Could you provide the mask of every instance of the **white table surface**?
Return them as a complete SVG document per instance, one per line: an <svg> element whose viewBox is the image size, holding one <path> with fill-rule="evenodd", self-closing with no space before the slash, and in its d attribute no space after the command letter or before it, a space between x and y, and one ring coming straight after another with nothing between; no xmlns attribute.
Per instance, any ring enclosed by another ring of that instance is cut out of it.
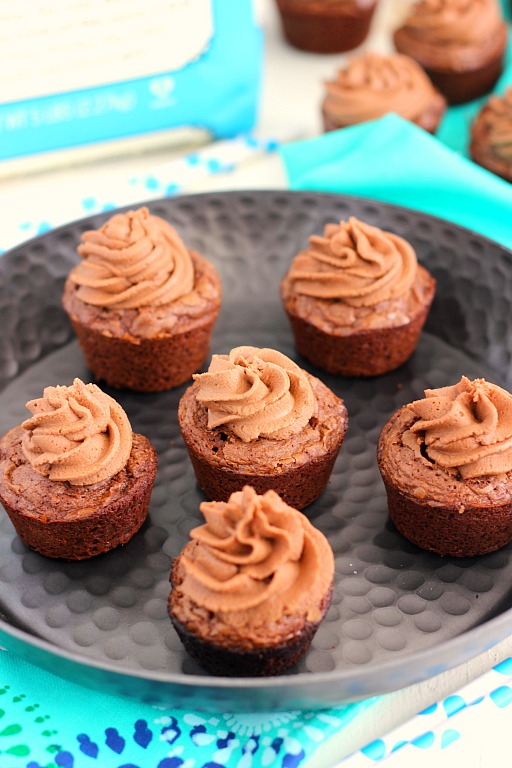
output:
<svg viewBox="0 0 512 768"><path fill-rule="evenodd" d="M19 221L30 212L53 226L83 215L73 207L73 200L88 195L106 195L109 188L118 186L128 179L170 162L184 150L171 142L167 144L155 141L128 143L116 158L101 150L93 153L80 151L58 158L54 165L44 168L35 165L0 179L0 209L3 213L5 245L9 246L20 239L19 232L9 230L7 222ZM344 59L342 55L316 55L295 51L283 41L276 12L272 0L255 0L255 10L265 33L265 52L261 106L256 132L262 136L286 140L317 135L320 131L320 105L323 80L330 78ZM343 758L376 738L384 735L431 704L458 690L512 654L512 636L468 662L439 676L385 696L355 720L350 727L321 747L305 768L332 768ZM271 154L249 160L233 173L204 178L194 183L193 192L234 189L285 189L286 180L277 155ZM467 743L458 745L456 765L496 768L496 755L487 748L486 737L489 728L483 720L479 729ZM409 0L382 0L372 32L364 46L383 51L389 50L389 31ZM347 768L362 765L355 756L346 763Z"/></svg>

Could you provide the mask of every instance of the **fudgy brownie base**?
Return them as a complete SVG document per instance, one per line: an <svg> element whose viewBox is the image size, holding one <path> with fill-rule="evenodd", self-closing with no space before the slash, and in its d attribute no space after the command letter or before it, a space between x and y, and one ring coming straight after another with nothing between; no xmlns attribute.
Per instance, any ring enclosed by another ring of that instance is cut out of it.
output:
<svg viewBox="0 0 512 768"><path fill-rule="evenodd" d="M196 277L197 303L180 300L167 307L144 307L139 315L138 310L118 310L86 305L76 295L77 287L69 278L66 282L63 295L63 305L70 319L88 367L97 380L117 389L129 389L141 392L158 392L177 387L191 378L192 374L200 369L208 356L211 334L220 309L221 297L221 285L215 266L191 250ZM145 318L140 323L140 315Z"/></svg>
<svg viewBox="0 0 512 768"><path fill-rule="evenodd" d="M483 555L497 550L509 543L512 539L512 504L505 504L494 507L479 506L462 508L456 503L444 505L421 503L406 495L384 479L387 495L389 514L392 521L401 534L410 541L423 549L435 552L439 555L457 557L469 557Z"/></svg>
<svg viewBox="0 0 512 768"><path fill-rule="evenodd" d="M91 486L73 486L66 482L51 481L35 472L26 461L21 451L20 442L22 428L18 427L6 434L0 445L0 501L11 520L19 537L27 546L48 557L75 560L87 559L127 543L143 524L146 519L158 462L154 448L145 436L134 433L132 450L126 466L110 480ZM14 474L24 486L16 487L10 479Z"/></svg>
<svg viewBox="0 0 512 768"><path fill-rule="evenodd" d="M276 0L284 37L294 48L315 53L339 53L351 50L362 44L369 32L377 1L360 3L355 0L350 8L341 3L337 8L330 4L326 4L321 1L307 3L290 0Z"/></svg>
<svg viewBox="0 0 512 768"><path fill-rule="evenodd" d="M423 549L445 556L460 557L472 557L492 552L512 541L512 477L510 473L503 477L487 477L470 481L465 481L435 465L421 460L410 448L402 443L402 436L414 421L413 413L405 407L397 412L383 428L378 443L377 460L386 491L390 518L400 533L410 541Z"/></svg>
<svg viewBox="0 0 512 768"><path fill-rule="evenodd" d="M185 332L173 334L164 334L152 339L119 338L105 335L81 323L72 316L71 321L88 367L96 379L116 389L129 389L140 392L159 392L176 387L189 380L202 366L209 354L210 338L217 315L217 311L204 317L191 328Z"/></svg>
<svg viewBox="0 0 512 768"><path fill-rule="evenodd" d="M273 636L267 639L259 638L258 643L242 635L238 635L233 627L216 627L216 616L189 601L187 605L174 587L179 582L176 575L178 570L176 557L171 573L172 588L168 601L168 612L174 627L185 649L201 666L214 675L231 676L273 676L281 673L298 662L307 651L315 634L331 603L332 589L325 595L321 605L321 619L317 622L311 622L299 617L284 617L282 622L273 625ZM186 615L191 615L191 620L187 622Z"/></svg>
<svg viewBox="0 0 512 768"><path fill-rule="evenodd" d="M497 82L503 70L503 58L501 56L470 72L453 72L429 67L426 71L433 83L445 96L451 105L457 105L476 99L489 93Z"/></svg>
<svg viewBox="0 0 512 768"><path fill-rule="evenodd" d="M410 318L409 322L399 326L392 326L381 328L359 328L345 334L329 333L296 312L294 296L291 292L284 300L284 307L290 322L297 350L302 356L319 368L334 374L349 377L370 377L380 375L395 369L405 363L413 354L434 297L435 282L432 277L427 285L424 302Z"/></svg>
<svg viewBox="0 0 512 768"><path fill-rule="evenodd" d="M331 474L348 425L347 409L342 401L317 378L309 376L319 407L318 413L301 433L280 441L262 438L248 444L222 428L210 430L207 425L207 409L195 398L197 388L194 384L186 390L180 401L178 415L181 430L198 483L209 500L227 501L233 492L242 490L245 485L251 485L260 495L272 489L289 505L300 510L312 503L324 490Z"/></svg>
<svg viewBox="0 0 512 768"><path fill-rule="evenodd" d="M478 98L490 92L503 71L504 58L507 45L508 33L507 25L503 23L497 34L487 41L480 54L465 65L451 66L450 55L439 45L435 51L435 60L429 57L430 50L423 51L417 40L412 39L405 28L396 29L393 37L395 47L398 51L414 58L423 68L434 84L445 97L451 105L461 104Z"/></svg>

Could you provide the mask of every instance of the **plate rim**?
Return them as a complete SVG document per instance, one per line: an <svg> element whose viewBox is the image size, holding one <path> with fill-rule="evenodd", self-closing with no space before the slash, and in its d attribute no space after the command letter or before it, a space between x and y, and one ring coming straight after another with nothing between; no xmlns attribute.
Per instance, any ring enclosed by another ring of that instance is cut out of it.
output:
<svg viewBox="0 0 512 768"><path fill-rule="evenodd" d="M153 206L166 201L182 200L191 198L226 197L240 197L244 195L261 196L276 195L274 196L297 197L311 196L315 198L320 198L359 201L394 210L398 212L403 211L423 218L429 221L434 221L466 233L486 242L512 256L512 249L475 229L470 228L446 218L413 207L390 202L369 196L311 190L294 190L282 188L241 188L228 190L177 193L173 195L147 198L117 207L109 207L104 210L71 219L44 232L29 238L5 250L0 253L0 265L4 257L30 244L52 236L72 226L79 225L91 220L101 219L105 220L117 213L124 212L145 206L149 209Z"/></svg>

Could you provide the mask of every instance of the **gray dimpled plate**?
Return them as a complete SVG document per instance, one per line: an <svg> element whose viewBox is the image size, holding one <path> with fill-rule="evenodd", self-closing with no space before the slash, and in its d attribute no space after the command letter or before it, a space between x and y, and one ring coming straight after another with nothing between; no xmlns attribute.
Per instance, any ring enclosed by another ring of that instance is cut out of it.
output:
<svg viewBox="0 0 512 768"><path fill-rule="evenodd" d="M512 281L512 255L493 242L443 221L411 211L363 199L316 194L261 191L198 195L151 202L150 211L172 221L188 245L205 254L220 268L224 299L211 351L225 353L238 344L276 347L316 374L347 402L350 426L326 492L306 512L329 538L337 560L333 603L306 657L291 672L276 679L248 680L209 677L185 654L167 616L170 563L187 541L189 530L200 522L199 504L202 500L178 428L176 410L183 388L153 396L111 391L127 411L134 430L148 435L158 451L160 463L147 522L127 546L87 562L71 563L47 559L27 549L16 536L6 515L0 516L0 642L35 663L83 684L140 697L163 706L248 710L324 706L397 689L453 667L495 643L512 630L512 546L481 558L455 560L423 552L400 537L388 519L385 495L374 455L381 426L399 406L422 395L424 388L452 384L463 375L485 378L512 389L512 330L508 320ZM393 373L371 380L347 380L315 370L297 356L279 297L279 282L295 253L325 224L352 215L405 237L415 246L420 260L437 277L437 295L417 350L409 362ZM44 385L69 384L75 376L91 380L60 302L64 278L77 259L75 248L82 231L99 225L111 212L59 228L4 255L0 263L0 427L2 433L26 417L25 401L41 394Z"/></svg>

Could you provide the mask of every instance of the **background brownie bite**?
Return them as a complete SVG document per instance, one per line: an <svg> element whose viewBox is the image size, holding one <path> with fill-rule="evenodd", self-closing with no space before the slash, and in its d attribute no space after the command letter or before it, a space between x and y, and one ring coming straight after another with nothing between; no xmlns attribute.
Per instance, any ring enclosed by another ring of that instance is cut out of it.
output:
<svg viewBox="0 0 512 768"><path fill-rule="evenodd" d="M235 348L227 355L214 355L206 373L196 374L194 383L186 390L179 403L178 415L181 431L199 484L208 499L227 501L232 493L250 484L259 494L271 489L276 491L285 502L298 509L303 509L322 493L328 481L347 429L348 415L344 403L322 382L309 374L277 350L243 346Z"/></svg>
<svg viewBox="0 0 512 768"><path fill-rule="evenodd" d="M200 508L207 522L191 531L191 540L174 561L171 574L172 587L168 603L171 620L187 651L209 672L222 675L263 676L280 674L294 664L304 655L331 602L334 573L334 556L327 539L304 515L287 505L272 490L258 496L252 487L246 486L239 492L232 494L227 502L203 502Z"/></svg>
<svg viewBox="0 0 512 768"><path fill-rule="evenodd" d="M512 395L505 390L482 379L470 380L464 377L453 386L425 391L425 398L404 406L394 414L382 430L378 444L377 459L386 490L390 517L401 534L420 547L446 556L469 557L485 554L497 550L512 540Z"/></svg>
<svg viewBox="0 0 512 768"><path fill-rule="evenodd" d="M418 0L403 23L394 33L394 42L396 50L416 60L423 68L436 86L445 96L450 104L460 104L477 98L491 91L502 72L508 37L508 27L503 18L498 0Z"/></svg>
<svg viewBox="0 0 512 768"><path fill-rule="evenodd" d="M414 248L402 238L351 217L347 222L326 224L323 235L312 235L306 248L296 256L281 283L281 297L290 322L298 352L317 367L338 375L349 376L377 376L399 367L413 354L434 296L435 280L425 268L418 264Z"/></svg>
<svg viewBox="0 0 512 768"><path fill-rule="evenodd" d="M479 112L471 125L469 153L472 159L481 166L507 181L512 182L512 86L509 86L503 95L495 94L488 99Z"/></svg>
<svg viewBox="0 0 512 768"><path fill-rule="evenodd" d="M290 44L298 49L315 53L341 53L355 48L364 42L369 32L371 23L377 4L377 0L276 0L276 5L280 16L283 35Z"/></svg>
<svg viewBox="0 0 512 768"><path fill-rule="evenodd" d="M84 260L71 270L64 289L63 305L70 318L89 368L97 379L119 389L125 388L145 392L158 392L175 387L189 379L202 365L208 354L211 334L220 308L221 288L219 277L214 265L197 253L187 248L171 225L159 217L151 215L146 207L135 211L116 214L98 229L84 233L78 251Z"/></svg>
<svg viewBox="0 0 512 768"><path fill-rule="evenodd" d="M49 557L79 560L92 557L126 543L142 525L147 515L150 497L157 469L157 457L154 448L145 436L133 433L128 418L119 404L95 385L75 380L72 386L45 387L43 397L26 403L33 415L5 434L0 442L0 499L19 536L26 545Z"/></svg>

